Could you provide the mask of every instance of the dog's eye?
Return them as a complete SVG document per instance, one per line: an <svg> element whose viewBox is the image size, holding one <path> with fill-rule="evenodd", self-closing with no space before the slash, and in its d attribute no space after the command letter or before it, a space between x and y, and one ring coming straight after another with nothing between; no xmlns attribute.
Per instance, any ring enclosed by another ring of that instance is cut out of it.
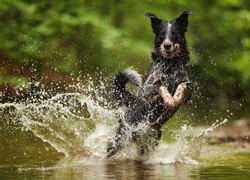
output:
<svg viewBox="0 0 250 180"><path fill-rule="evenodd" d="M172 31L171 35L172 33L172 36L178 36L178 33L176 31Z"/></svg>
<svg viewBox="0 0 250 180"><path fill-rule="evenodd" d="M160 32L160 36L163 37L165 36L165 31L161 31L163 32Z"/></svg>

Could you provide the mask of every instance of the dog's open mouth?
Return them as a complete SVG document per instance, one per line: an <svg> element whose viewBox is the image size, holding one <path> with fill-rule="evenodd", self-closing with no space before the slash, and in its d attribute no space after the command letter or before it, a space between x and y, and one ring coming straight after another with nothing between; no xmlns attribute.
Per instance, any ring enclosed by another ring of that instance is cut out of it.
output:
<svg viewBox="0 0 250 180"><path fill-rule="evenodd" d="M179 51L180 44L174 44L173 47L172 47L168 50L165 49L163 45L162 45L160 49L161 49L161 53L163 57L167 58L171 58L179 55L180 49Z"/></svg>
<svg viewBox="0 0 250 180"><path fill-rule="evenodd" d="M175 51L175 49L171 50L173 51L166 51L166 55L171 56Z"/></svg>

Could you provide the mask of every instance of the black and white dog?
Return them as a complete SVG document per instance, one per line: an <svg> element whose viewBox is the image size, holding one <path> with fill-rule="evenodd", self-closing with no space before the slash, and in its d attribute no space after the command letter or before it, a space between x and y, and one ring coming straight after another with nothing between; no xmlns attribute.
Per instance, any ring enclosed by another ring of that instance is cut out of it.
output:
<svg viewBox="0 0 250 180"><path fill-rule="evenodd" d="M128 107L128 110L125 114L119 121L119 126L114 137L108 141L107 156L110 157L123 148L128 142L133 142L137 144L138 154L142 156L153 150L158 145L161 135L162 125L172 117L181 105L185 104L190 99L192 91L191 83L190 83L187 63L189 59L189 54L186 43L185 35L188 25L188 15L192 13L189 11L184 11L177 19L168 21L159 19L158 17L150 13L146 13L146 16L150 18L153 31L155 35L154 50L152 53L152 57L153 61L143 82L140 75L135 71L127 69L117 74L113 81L112 88L113 98L120 104ZM126 90L126 83L131 83L136 91L136 95L133 94Z"/></svg>

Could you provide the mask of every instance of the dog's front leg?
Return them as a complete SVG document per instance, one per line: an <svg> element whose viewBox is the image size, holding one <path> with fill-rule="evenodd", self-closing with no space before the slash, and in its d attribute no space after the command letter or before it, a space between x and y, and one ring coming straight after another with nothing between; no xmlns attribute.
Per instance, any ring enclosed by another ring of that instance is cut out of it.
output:
<svg viewBox="0 0 250 180"><path fill-rule="evenodd" d="M159 90L158 91L159 95L161 96L163 100L165 105L170 108L175 106L175 101L173 97L168 90L166 86L160 86Z"/></svg>
<svg viewBox="0 0 250 180"><path fill-rule="evenodd" d="M179 84L173 96L171 95L166 86L161 86L158 91L158 92L163 99L165 105L169 108L174 108L178 107L183 104L190 98L191 94L191 88L187 86L192 83L188 82L184 82Z"/></svg>

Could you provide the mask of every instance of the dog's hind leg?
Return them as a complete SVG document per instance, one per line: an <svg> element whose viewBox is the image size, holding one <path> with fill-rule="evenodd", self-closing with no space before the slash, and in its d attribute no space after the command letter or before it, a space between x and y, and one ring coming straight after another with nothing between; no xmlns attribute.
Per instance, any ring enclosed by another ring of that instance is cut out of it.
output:
<svg viewBox="0 0 250 180"><path fill-rule="evenodd" d="M147 144L147 140L149 140L144 137L145 135L142 130L138 130L140 131L136 131L132 132L132 138L135 143L136 143L137 147L137 151L140 156L142 156L149 152L149 148Z"/></svg>
<svg viewBox="0 0 250 180"><path fill-rule="evenodd" d="M144 156L149 154L151 152L155 150L155 147L159 144L160 134L161 132L158 128L157 130L151 127L148 127L148 128L135 131L132 132L132 140L136 143L137 147L137 151L140 156Z"/></svg>
<svg viewBox="0 0 250 180"><path fill-rule="evenodd" d="M116 130L116 134L114 138L108 142L107 151L107 157L110 157L114 155L115 154L125 146L126 142L128 142L128 138L129 128L122 123L121 124L121 120L120 120L118 129Z"/></svg>

